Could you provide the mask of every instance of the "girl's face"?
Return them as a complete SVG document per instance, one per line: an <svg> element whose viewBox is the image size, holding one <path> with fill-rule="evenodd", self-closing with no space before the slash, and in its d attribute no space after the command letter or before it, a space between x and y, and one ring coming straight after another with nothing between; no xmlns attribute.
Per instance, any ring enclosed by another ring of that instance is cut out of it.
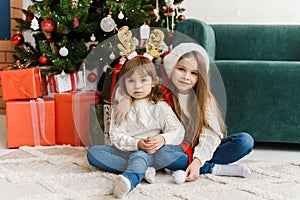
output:
<svg viewBox="0 0 300 200"><path fill-rule="evenodd" d="M199 73L198 66L196 59L193 57L189 57L191 58L184 58L178 61L172 73L171 78L172 83L174 84L180 93L186 93L190 91L196 84L198 80Z"/></svg>
<svg viewBox="0 0 300 200"><path fill-rule="evenodd" d="M152 79L151 76L147 75L146 75L143 73L139 73L139 71L137 70L129 77L125 77L125 86L127 91L129 95L135 99L142 99L148 96L150 93L154 84Z"/></svg>

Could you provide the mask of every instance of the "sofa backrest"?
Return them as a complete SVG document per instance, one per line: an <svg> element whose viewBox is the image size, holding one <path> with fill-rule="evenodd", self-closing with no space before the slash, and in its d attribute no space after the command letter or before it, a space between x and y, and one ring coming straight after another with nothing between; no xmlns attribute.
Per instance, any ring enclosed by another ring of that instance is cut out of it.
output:
<svg viewBox="0 0 300 200"><path fill-rule="evenodd" d="M226 24L220 25L211 25L214 31L216 46L215 59L218 60L276 60L293 61L300 60L300 25L232 25Z"/></svg>
<svg viewBox="0 0 300 200"><path fill-rule="evenodd" d="M176 31L184 34L192 38L205 48L212 59L219 60L265 60L296 61L300 61L300 25L264 25L242 24L209 24L197 19L187 19L177 23Z"/></svg>
<svg viewBox="0 0 300 200"><path fill-rule="evenodd" d="M214 31L211 26L197 19L189 19L181 21L177 24L177 25L175 33L173 39L173 43L175 46L179 43L184 42L193 42L195 41L203 47L207 51L209 56L213 59L215 58L215 38ZM184 34L186 38L183 37Z"/></svg>

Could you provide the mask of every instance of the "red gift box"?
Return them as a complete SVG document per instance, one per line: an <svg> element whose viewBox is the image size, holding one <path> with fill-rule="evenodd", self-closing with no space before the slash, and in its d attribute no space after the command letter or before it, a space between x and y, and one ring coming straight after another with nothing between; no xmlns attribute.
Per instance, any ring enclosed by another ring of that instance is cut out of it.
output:
<svg viewBox="0 0 300 200"><path fill-rule="evenodd" d="M47 95L47 91L45 87L44 77L41 74L41 72L39 68L26 68L28 69L9 70L0 72L2 84L2 96L3 100L7 101L8 100L18 100L36 98L40 97L45 96Z"/></svg>
<svg viewBox="0 0 300 200"><path fill-rule="evenodd" d="M16 148L22 146L40 146L55 145L55 116L54 99L45 99L14 101L6 101L6 115L7 137L7 148Z"/></svg>
<svg viewBox="0 0 300 200"><path fill-rule="evenodd" d="M55 125L56 129L56 144L69 144L75 146L88 146L89 142L89 128L90 120L89 122L90 108L90 104L95 104L99 102L98 93L94 92L69 92L65 93L58 93L54 94L55 104L55 111L56 115L55 119L56 121Z"/></svg>

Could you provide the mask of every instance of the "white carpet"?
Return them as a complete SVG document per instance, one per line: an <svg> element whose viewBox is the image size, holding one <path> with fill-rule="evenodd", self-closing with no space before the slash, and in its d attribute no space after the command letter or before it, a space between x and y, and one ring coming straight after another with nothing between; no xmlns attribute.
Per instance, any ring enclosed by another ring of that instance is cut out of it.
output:
<svg viewBox="0 0 300 200"><path fill-rule="evenodd" d="M7 154L0 157L0 177L1 199L75 199L114 199L112 194L113 184L113 180L116 175L100 171L89 165L86 159L86 149L82 147L58 146L53 147L22 147L18 150ZM220 199L241 200L245 199L254 200L259 199L290 200L295 200L300 199L300 163L264 162L245 160L241 162L246 164L252 169L252 174L246 178L205 175L201 175L197 181L180 185L175 184L171 176L164 173L158 173L155 184L149 184L144 181L135 188L125 199L135 199L139 200L156 199L166 199L170 200L177 199L196 200L213 199L222 200Z"/></svg>

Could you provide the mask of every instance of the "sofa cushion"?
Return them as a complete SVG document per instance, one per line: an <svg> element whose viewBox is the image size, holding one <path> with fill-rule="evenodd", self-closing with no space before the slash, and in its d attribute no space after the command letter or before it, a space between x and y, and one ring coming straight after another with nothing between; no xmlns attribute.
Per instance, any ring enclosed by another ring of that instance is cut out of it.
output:
<svg viewBox="0 0 300 200"><path fill-rule="evenodd" d="M300 118L300 95L299 91L300 79L300 62L278 61L257 61L245 60L241 61L235 60L220 60L215 62L220 72L224 83L227 96L227 107L226 124L228 125L229 133L234 133L242 131L250 132L256 141L285 142L299 142Z"/></svg>
<svg viewBox="0 0 300 200"><path fill-rule="evenodd" d="M258 25L236 24L215 24L211 26L215 32L216 51L215 60L272 60L295 61L300 60L300 25Z"/></svg>

